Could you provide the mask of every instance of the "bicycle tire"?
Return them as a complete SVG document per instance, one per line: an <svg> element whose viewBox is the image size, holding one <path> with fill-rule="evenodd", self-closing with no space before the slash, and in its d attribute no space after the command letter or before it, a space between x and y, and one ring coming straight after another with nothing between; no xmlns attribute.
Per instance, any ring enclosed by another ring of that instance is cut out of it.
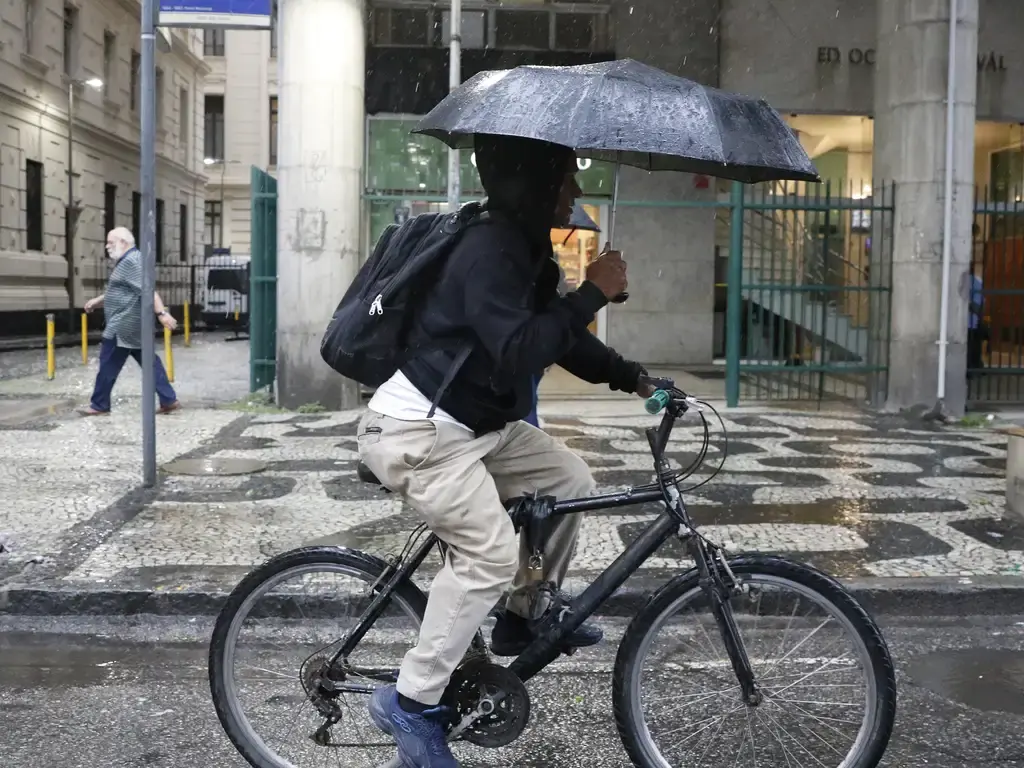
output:
<svg viewBox="0 0 1024 768"><path fill-rule="evenodd" d="M223 729L232 743L245 760L255 768L276 768L273 764L264 759L259 748L252 744L229 701L225 675L231 675L233 670L226 668L224 656L230 631L236 615L248 597L262 585L279 574L303 566L324 565L345 568L356 574L363 574L370 584L379 579L387 566L383 560L363 552L337 547L320 547L295 549L274 557L248 574L229 595L216 620L210 644L208 671L213 703ZM421 622L426 606L426 595L414 584L407 581L396 585L393 596L412 610Z"/></svg>
<svg viewBox="0 0 1024 768"><path fill-rule="evenodd" d="M894 668L887 644L874 620L845 588L832 577L808 565L769 555L750 554L730 558L728 564L738 578L751 574L770 576L804 586L838 609L850 622L867 651L876 685L876 712L866 747L851 768L875 768L882 759L892 733L896 710L896 681ZM640 650L646 645L645 638L658 624L660 617L686 595L699 587L699 577L695 568L676 577L656 592L630 623L619 646L613 673L613 702L615 721L623 744L635 768L663 768L663 763L656 761L640 732L647 727L637 720L638 704L634 699L633 677L637 672Z"/></svg>

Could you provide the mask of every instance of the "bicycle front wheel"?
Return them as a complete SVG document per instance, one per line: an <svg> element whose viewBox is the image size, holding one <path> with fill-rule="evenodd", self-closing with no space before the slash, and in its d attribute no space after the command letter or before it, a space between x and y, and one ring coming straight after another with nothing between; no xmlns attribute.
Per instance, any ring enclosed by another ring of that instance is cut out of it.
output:
<svg viewBox="0 0 1024 768"><path fill-rule="evenodd" d="M836 580L808 566L772 556L748 555L729 560L742 592L729 602L761 696L758 704L745 702L710 606L695 571L679 576L659 591L630 624L619 649L614 672L613 695L616 720L621 739L635 767L644 768L695 768L721 765L862 768L876 768L892 732L896 703L895 673L887 646L875 622Z"/></svg>

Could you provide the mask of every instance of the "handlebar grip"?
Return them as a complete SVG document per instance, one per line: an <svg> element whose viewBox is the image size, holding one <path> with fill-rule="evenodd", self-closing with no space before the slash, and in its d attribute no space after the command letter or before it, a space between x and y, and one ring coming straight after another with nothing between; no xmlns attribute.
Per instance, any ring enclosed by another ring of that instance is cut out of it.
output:
<svg viewBox="0 0 1024 768"><path fill-rule="evenodd" d="M667 392L663 390L658 390L645 401L645 409L650 415L655 415L667 406L671 401L671 395Z"/></svg>

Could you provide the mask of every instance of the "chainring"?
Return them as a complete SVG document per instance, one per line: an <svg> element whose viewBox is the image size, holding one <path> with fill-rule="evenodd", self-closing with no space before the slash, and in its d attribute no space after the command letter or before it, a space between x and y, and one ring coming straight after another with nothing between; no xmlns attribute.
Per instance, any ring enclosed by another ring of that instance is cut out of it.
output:
<svg viewBox="0 0 1024 768"><path fill-rule="evenodd" d="M461 733L459 738L472 744L487 748L496 748L506 746L522 735L529 721L530 711L530 699L525 685L515 674L505 667L481 660L470 660L456 669L446 689L441 703L454 711L453 728L468 714L475 712L485 698L495 699L493 711L480 717Z"/></svg>

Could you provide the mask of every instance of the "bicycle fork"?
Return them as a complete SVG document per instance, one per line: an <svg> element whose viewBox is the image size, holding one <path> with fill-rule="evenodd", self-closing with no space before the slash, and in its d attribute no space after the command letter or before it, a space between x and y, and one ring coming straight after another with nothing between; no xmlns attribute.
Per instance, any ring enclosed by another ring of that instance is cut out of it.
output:
<svg viewBox="0 0 1024 768"><path fill-rule="evenodd" d="M708 598L719 632L740 686L743 700L748 706L758 706L762 700L762 695L756 684L752 667L733 614L730 602L731 593L735 590L735 580L729 571L729 584L723 579L719 572L719 566L715 561L716 554L722 558L721 552L709 553L706 543L697 536L690 538L690 549L698 568L700 587Z"/></svg>

